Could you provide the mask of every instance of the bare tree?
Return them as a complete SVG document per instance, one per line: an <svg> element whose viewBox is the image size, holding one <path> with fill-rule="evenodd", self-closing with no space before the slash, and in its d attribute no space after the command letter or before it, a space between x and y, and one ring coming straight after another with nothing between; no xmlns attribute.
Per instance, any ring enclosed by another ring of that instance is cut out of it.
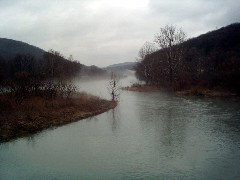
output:
<svg viewBox="0 0 240 180"><path fill-rule="evenodd" d="M156 51L157 49L154 43L149 42L145 42L143 46L140 49L138 54L137 61L139 61L139 62L136 68L137 68L137 76L141 79L142 79L148 84L149 80L150 82L152 70L154 61L150 61L146 59L149 55Z"/></svg>
<svg viewBox="0 0 240 180"><path fill-rule="evenodd" d="M153 43L146 41L142 47L140 49L138 55L137 60L140 61L144 60L146 57L147 56L151 54L157 50L157 49L154 43Z"/></svg>
<svg viewBox="0 0 240 180"><path fill-rule="evenodd" d="M182 43L186 40L186 36L183 30L180 27L179 29L174 26L170 25L171 26L167 25L163 28L160 28L160 32L155 37L155 41L159 46L159 47L165 51L166 59L168 67L167 68L167 74L169 75L169 79L171 87L173 86L174 74L175 74L177 69L181 63L183 55L183 45Z"/></svg>
<svg viewBox="0 0 240 180"><path fill-rule="evenodd" d="M112 101L117 101L119 97L120 94L119 81L114 73L112 73L111 76L111 80L109 82L108 89L110 94L112 98Z"/></svg>

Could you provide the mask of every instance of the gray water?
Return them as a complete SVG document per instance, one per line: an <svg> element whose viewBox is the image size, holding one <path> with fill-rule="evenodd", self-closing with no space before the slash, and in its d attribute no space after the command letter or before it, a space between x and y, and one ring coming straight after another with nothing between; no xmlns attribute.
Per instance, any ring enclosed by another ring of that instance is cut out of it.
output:
<svg viewBox="0 0 240 180"><path fill-rule="evenodd" d="M179 96L164 92L157 92L145 93L121 91L119 106L114 109L100 115L53 129L46 130L31 137L21 138L11 142L0 144L0 179L240 179L240 103L227 99L199 98L187 96ZM80 89L105 98L109 98L106 88L107 82L103 80L91 82L77 82ZM134 77L129 77L120 81L123 86L135 82Z"/></svg>

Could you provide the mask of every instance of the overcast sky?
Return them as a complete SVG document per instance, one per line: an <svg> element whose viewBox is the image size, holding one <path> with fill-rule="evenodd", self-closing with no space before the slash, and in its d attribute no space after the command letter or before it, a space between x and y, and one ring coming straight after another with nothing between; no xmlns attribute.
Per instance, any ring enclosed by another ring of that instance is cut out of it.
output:
<svg viewBox="0 0 240 180"><path fill-rule="evenodd" d="M232 23L240 21L240 0L21 0L0 0L0 37L23 41L41 48L45 50L53 49L59 51L65 56L73 55L73 58L87 65L96 65L101 67L119 62L134 61L137 56L138 51L145 41L153 41L154 35L158 32L160 28L168 24L183 28L189 38L197 36L201 34Z"/></svg>

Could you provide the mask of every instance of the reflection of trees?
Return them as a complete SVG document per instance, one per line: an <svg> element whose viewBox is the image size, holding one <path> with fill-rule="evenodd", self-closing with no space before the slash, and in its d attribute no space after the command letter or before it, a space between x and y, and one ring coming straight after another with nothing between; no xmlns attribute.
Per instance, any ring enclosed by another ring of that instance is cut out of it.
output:
<svg viewBox="0 0 240 180"><path fill-rule="evenodd" d="M119 126L119 120L118 122L119 118L119 114L117 110L117 108L115 108L111 110L112 119L111 117L110 119L111 121L110 122L112 130L112 132L116 132L118 130Z"/></svg>
<svg viewBox="0 0 240 180"><path fill-rule="evenodd" d="M163 126L162 133L163 133L160 138L162 138L162 144L166 145L164 146L169 146L169 147L173 146L174 137L173 136L173 130L174 132L173 125L173 110L172 108L168 109L167 107L167 111L166 118L161 119L163 120Z"/></svg>
<svg viewBox="0 0 240 180"><path fill-rule="evenodd" d="M88 121L94 121L92 120L97 121L98 121L98 117L96 116L93 116L89 117L85 120Z"/></svg>
<svg viewBox="0 0 240 180"><path fill-rule="evenodd" d="M35 147L36 141L36 135L34 134L32 135L31 135L27 137L26 137L28 145L32 145L30 146Z"/></svg>
<svg viewBox="0 0 240 180"><path fill-rule="evenodd" d="M184 149L184 145L186 133L186 119L187 113L185 109L180 106L182 102L175 103L178 100L173 99L169 99L168 103L163 101L160 105L158 99L154 100L152 105L151 103L151 107L147 109L144 105L143 109L138 112L142 113L139 117L140 117L140 122L143 129L144 133L148 136L152 136L151 133L154 136L149 138L151 138L149 142L151 146L155 147L158 152L168 157L173 157L182 156ZM163 105L162 103L167 103Z"/></svg>
<svg viewBox="0 0 240 180"><path fill-rule="evenodd" d="M166 106L166 114L163 115L162 120L162 125L163 125L160 131L159 137L160 143L164 146L164 150L166 150L166 155L170 157L178 156L182 154L184 150L184 144L186 132L186 121L183 110L179 105L180 103L176 106L177 105L172 102L174 101L170 101Z"/></svg>
<svg viewBox="0 0 240 180"><path fill-rule="evenodd" d="M47 133L48 130L44 131L42 131L29 135L28 135L25 137L23 138L27 140L27 144L32 147L35 147L37 143L38 139L42 139L44 137L45 133Z"/></svg>

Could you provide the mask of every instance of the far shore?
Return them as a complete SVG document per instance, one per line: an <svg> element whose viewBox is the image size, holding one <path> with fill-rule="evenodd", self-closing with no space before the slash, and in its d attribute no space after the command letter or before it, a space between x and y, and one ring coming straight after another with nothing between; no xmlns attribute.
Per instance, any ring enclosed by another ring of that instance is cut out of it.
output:
<svg viewBox="0 0 240 180"><path fill-rule="evenodd" d="M122 87L122 90L130 91L143 92L152 92L159 91L160 89L154 86L145 85L139 84L133 84L132 86Z"/></svg>
<svg viewBox="0 0 240 180"><path fill-rule="evenodd" d="M229 91L215 89L211 89L199 87L192 87L192 88L176 91L177 94L184 95L190 95L206 97L238 97L237 94L229 92Z"/></svg>
<svg viewBox="0 0 240 180"><path fill-rule="evenodd" d="M177 94L182 95L190 95L206 97L240 97L236 94L228 91L214 89L210 89L196 86L197 87L192 87L181 90L173 91L174 92ZM162 90L162 88L159 88L155 86L152 86L143 84L134 84L131 86L124 87L121 89L128 91L145 92L154 92ZM167 91L165 88L164 91Z"/></svg>
<svg viewBox="0 0 240 180"><path fill-rule="evenodd" d="M0 96L1 103L0 108L1 108L0 117L0 143L8 141L16 138L30 135L45 129L52 128L60 126L83 119L100 114L116 107L117 103L112 101L101 99L97 97L81 93L78 94L70 98L66 98L58 97L52 100L46 100L42 98L38 97L30 97L24 101L21 105L15 106L13 101L10 101L8 97Z"/></svg>

